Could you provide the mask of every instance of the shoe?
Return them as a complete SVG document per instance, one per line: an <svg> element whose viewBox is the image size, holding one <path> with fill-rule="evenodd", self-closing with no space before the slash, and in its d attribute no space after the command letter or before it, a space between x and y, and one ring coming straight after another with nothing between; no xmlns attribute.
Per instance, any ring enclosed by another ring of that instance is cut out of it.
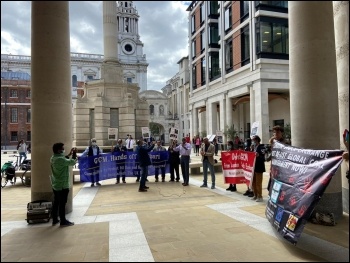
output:
<svg viewBox="0 0 350 263"><path fill-rule="evenodd" d="M260 197L256 199L256 202L263 202L263 198L261 197Z"/></svg>
<svg viewBox="0 0 350 263"><path fill-rule="evenodd" d="M248 190L242 195L247 196L252 192Z"/></svg>
<svg viewBox="0 0 350 263"><path fill-rule="evenodd" d="M231 192L233 192L237 191L236 186L235 186L231 188Z"/></svg>
<svg viewBox="0 0 350 263"><path fill-rule="evenodd" d="M227 188L226 191L231 191L232 189L231 185L230 187Z"/></svg>
<svg viewBox="0 0 350 263"><path fill-rule="evenodd" d="M101 184L100 183L96 183L97 186L101 186Z"/></svg>
<svg viewBox="0 0 350 263"><path fill-rule="evenodd" d="M188 186L188 184L186 183L182 183L183 186Z"/></svg>
<svg viewBox="0 0 350 263"><path fill-rule="evenodd" d="M124 181L123 179L123 183L126 183L125 179Z"/></svg>
<svg viewBox="0 0 350 263"><path fill-rule="evenodd" d="M172 179L170 180L168 181L170 182L174 182L176 180Z"/></svg>
<svg viewBox="0 0 350 263"><path fill-rule="evenodd" d="M204 184L199 187L207 187L207 184Z"/></svg>
<svg viewBox="0 0 350 263"><path fill-rule="evenodd" d="M257 197L255 196L249 199L253 200L257 200Z"/></svg>
<svg viewBox="0 0 350 263"><path fill-rule="evenodd" d="M93 184L92 182L91 187L94 187L94 183Z"/></svg>
<svg viewBox="0 0 350 263"><path fill-rule="evenodd" d="M117 181L116 182L115 184L119 184L121 182Z"/></svg>
<svg viewBox="0 0 350 263"><path fill-rule="evenodd" d="M211 189L215 189L215 185L213 185L212 184Z"/></svg>
<svg viewBox="0 0 350 263"><path fill-rule="evenodd" d="M54 226L60 222L60 220L56 219L57 220L53 220L52 225L53 226Z"/></svg>
<svg viewBox="0 0 350 263"><path fill-rule="evenodd" d="M137 177L136 182L139 182L141 180L138 178Z"/></svg>
<svg viewBox="0 0 350 263"><path fill-rule="evenodd" d="M250 193L249 193L248 197L254 197L254 193L252 192Z"/></svg>
<svg viewBox="0 0 350 263"><path fill-rule="evenodd" d="M146 186L142 189L150 189L148 188L150 187Z"/></svg>
<svg viewBox="0 0 350 263"><path fill-rule="evenodd" d="M73 226L74 224L74 222L71 222L67 220L66 221L65 223L61 223L60 226L62 227Z"/></svg>
<svg viewBox="0 0 350 263"><path fill-rule="evenodd" d="M157 179L156 177L155 182L158 182L158 178Z"/></svg>
<svg viewBox="0 0 350 263"><path fill-rule="evenodd" d="M180 180L181 179L176 179L176 182L179 182Z"/></svg>
<svg viewBox="0 0 350 263"><path fill-rule="evenodd" d="M147 190L145 189L140 189L137 191L142 192L147 192Z"/></svg>
<svg viewBox="0 0 350 263"><path fill-rule="evenodd" d="M147 182L149 182L147 178L146 181Z"/></svg>

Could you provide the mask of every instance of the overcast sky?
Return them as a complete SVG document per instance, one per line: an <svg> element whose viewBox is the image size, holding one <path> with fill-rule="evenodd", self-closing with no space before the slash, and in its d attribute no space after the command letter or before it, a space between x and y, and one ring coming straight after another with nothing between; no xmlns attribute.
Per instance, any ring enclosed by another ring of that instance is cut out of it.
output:
<svg viewBox="0 0 350 263"><path fill-rule="evenodd" d="M178 66L177 62L183 57L188 56L188 12L185 10L191 1L134 1L134 7L136 6L139 16L139 31L140 39L144 44L143 50L149 64L147 77L148 79L148 90L159 90L165 86L167 80L173 77L178 71ZM70 15L70 30L71 52L103 54L103 44L102 5L102 1L69 1ZM31 1L1 1L1 54L27 55L31 55Z"/></svg>

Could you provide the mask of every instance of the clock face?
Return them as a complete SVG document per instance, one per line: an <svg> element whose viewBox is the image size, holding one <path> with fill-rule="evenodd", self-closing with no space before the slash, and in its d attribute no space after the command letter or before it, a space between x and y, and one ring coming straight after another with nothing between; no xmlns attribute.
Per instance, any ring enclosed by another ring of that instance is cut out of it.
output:
<svg viewBox="0 0 350 263"><path fill-rule="evenodd" d="M134 53L134 45L131 43L127 43L123 45L123 52L126 54L130 54Z"/></svg>

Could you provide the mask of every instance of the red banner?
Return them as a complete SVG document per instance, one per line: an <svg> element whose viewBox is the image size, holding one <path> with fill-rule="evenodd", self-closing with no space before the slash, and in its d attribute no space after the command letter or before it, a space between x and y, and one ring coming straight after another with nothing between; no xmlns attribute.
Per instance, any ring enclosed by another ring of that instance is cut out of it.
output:
<svg viewBox="0 0 350 263"><path fill-rule="evenodd" d="M223 151L221 154L222 166L224 179L224 183L239 184L245 184L249 185L254 172L255 159L256 155L255 152L251 152L240 150L235 150L233 151Z"/></svg>

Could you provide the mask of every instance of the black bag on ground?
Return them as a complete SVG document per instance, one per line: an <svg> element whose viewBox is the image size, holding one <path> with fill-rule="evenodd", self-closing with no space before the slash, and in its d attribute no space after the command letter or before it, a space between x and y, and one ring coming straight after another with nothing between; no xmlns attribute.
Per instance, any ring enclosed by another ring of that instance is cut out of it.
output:
<svg viewBox="0 0 350 263"><path fill-rule="evenodd" d="M52 206L52 202L47 200L36 200L38 201L29 202L27 205L27 219L26 219L28 224L33 223L38 223L49 222L51 217Z"/></svg>
<svg viewBox="0 0 350 263"><path fill-rule="evenodd" d="M10 181L14 178L15 174L15 168L14 166L11 166L7 167L5 171L6 177L6 179Z"/></svg>

